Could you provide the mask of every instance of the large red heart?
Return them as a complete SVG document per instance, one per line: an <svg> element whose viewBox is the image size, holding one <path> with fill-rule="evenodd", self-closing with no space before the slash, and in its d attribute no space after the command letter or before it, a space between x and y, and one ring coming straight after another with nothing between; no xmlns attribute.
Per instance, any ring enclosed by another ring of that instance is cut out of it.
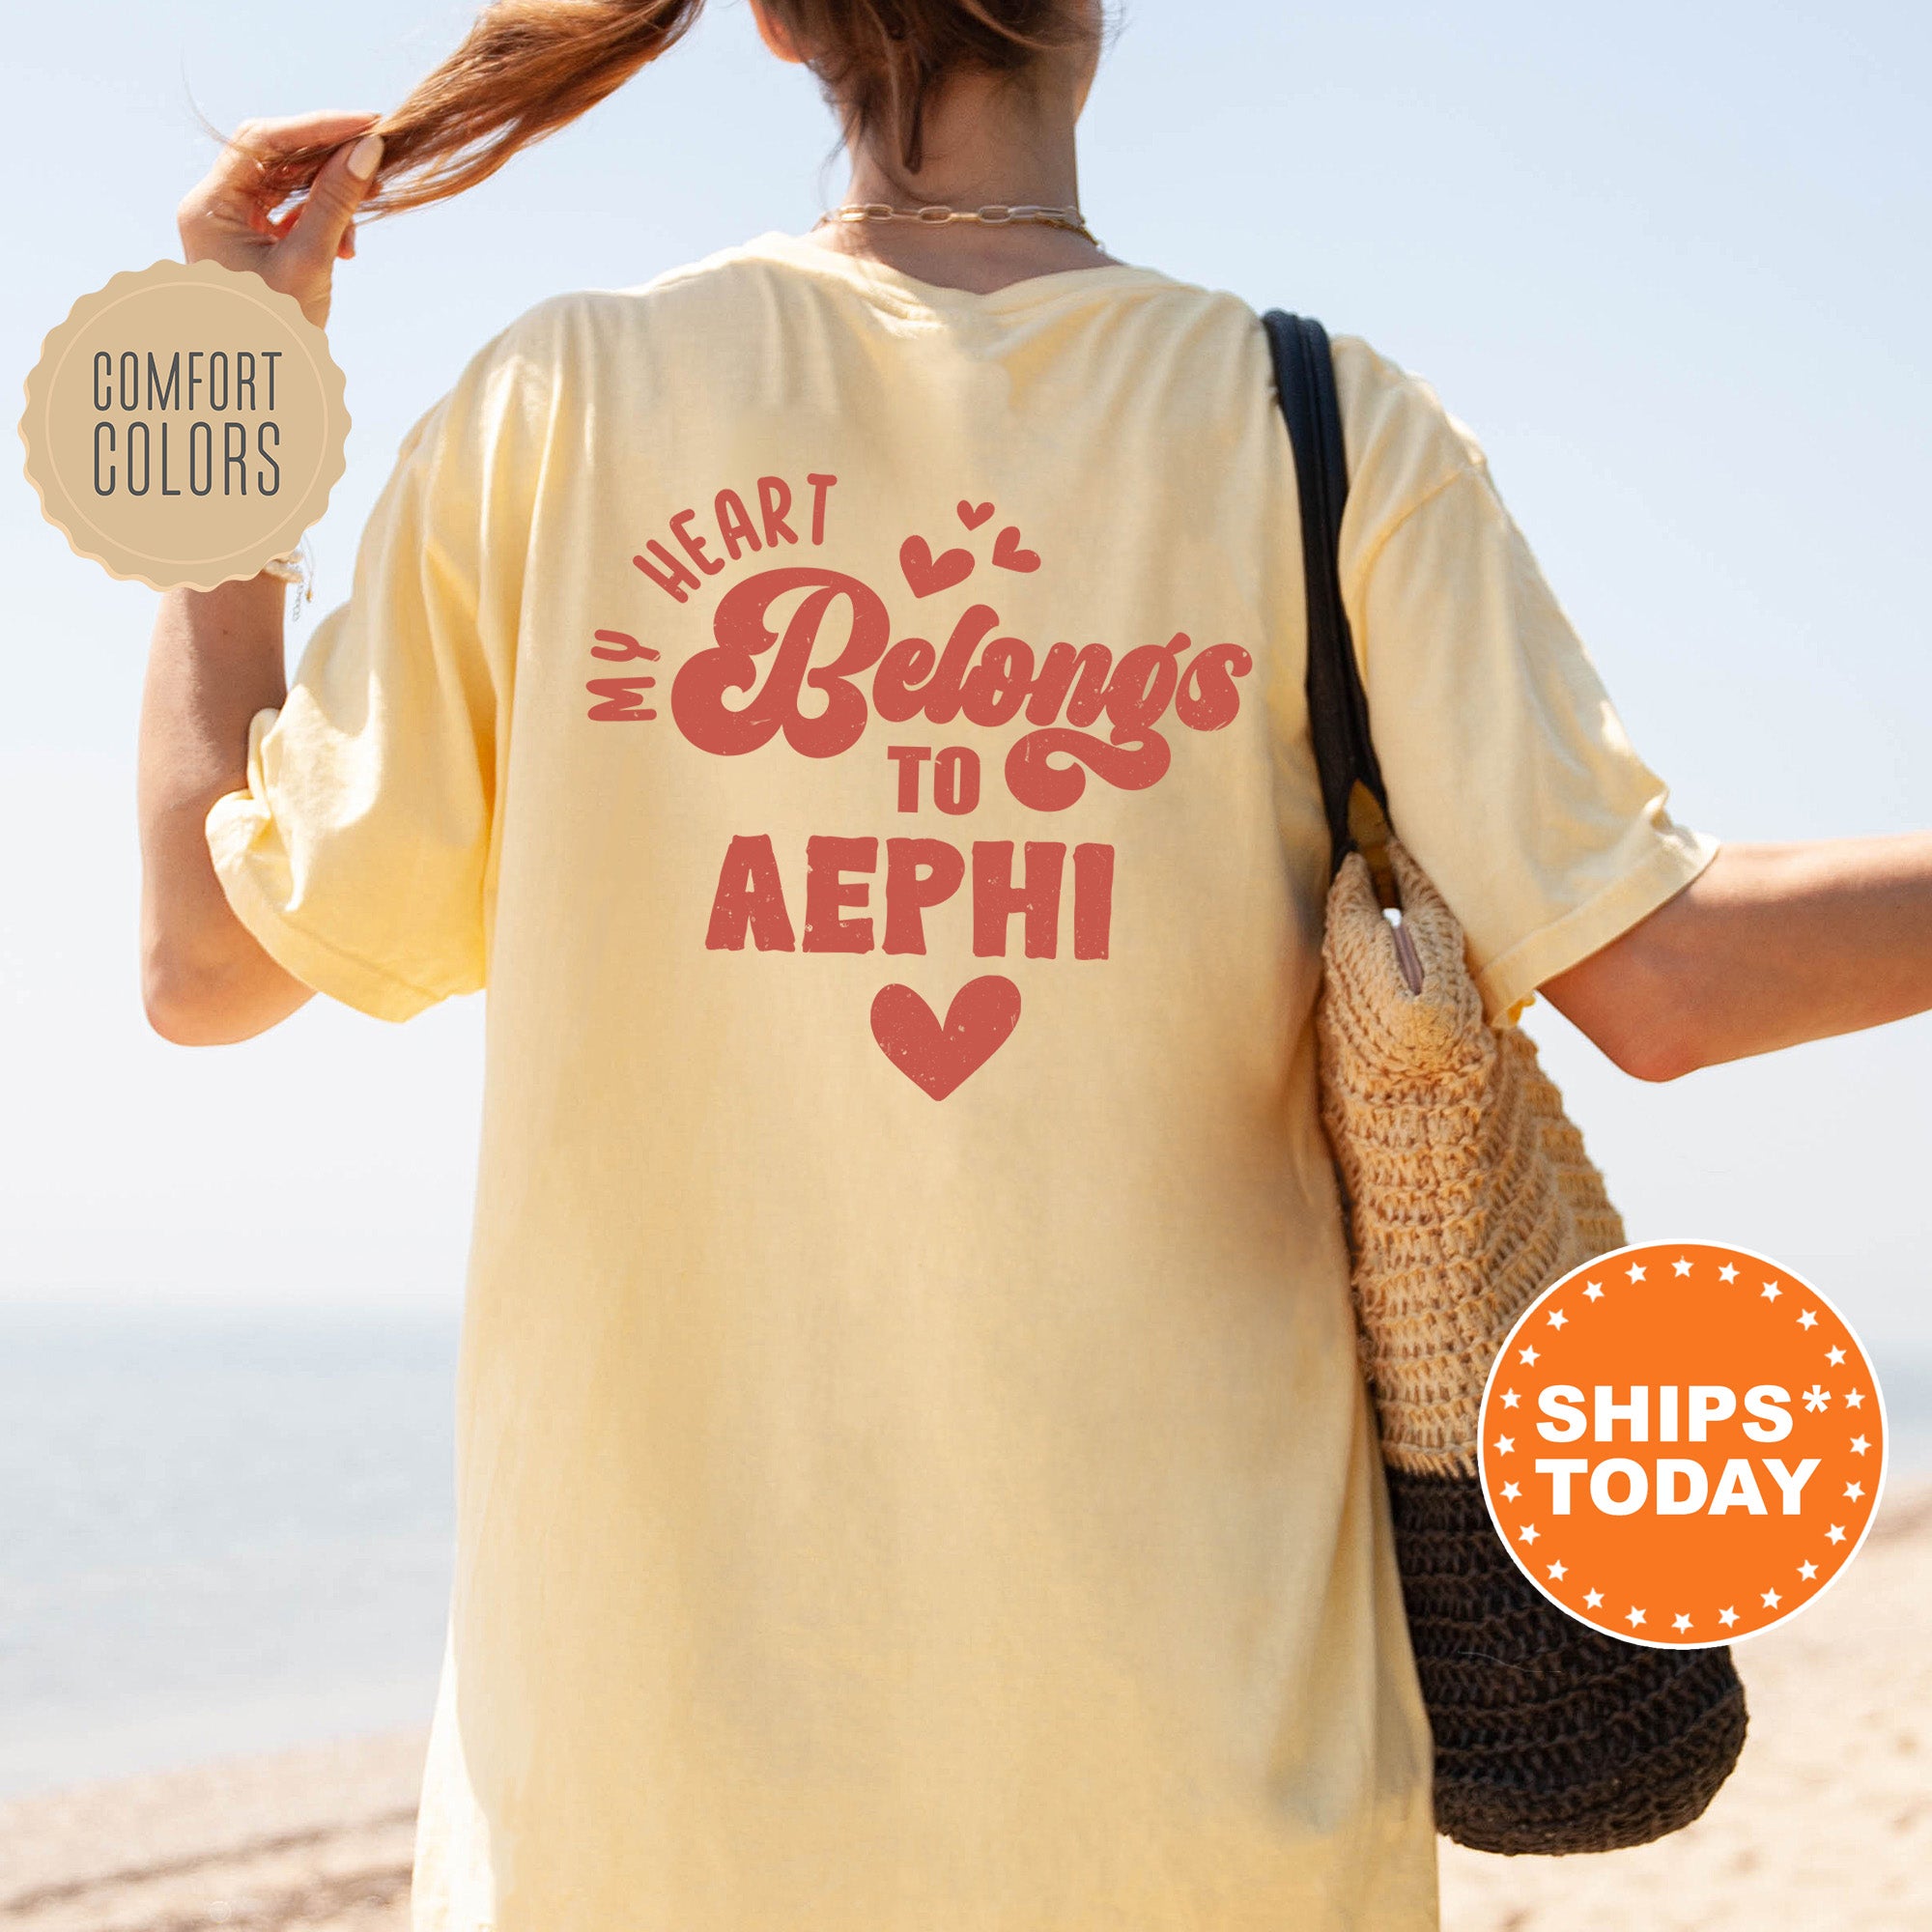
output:
<svg viewBox="0 0 1932 1932"><path fill-rule="evenodd" d="M1021 1010L1021 995L1015 983L1002 976L988 975L970 980L953 995L943 1026L927 1003L913 988L894 982L881 988L872 1003L870 1020L873 1036L888 1059L934 1100L943 1100L994 1053L1013 1031Z"/></svg>
<svg viewBox="0 0 1932 1932"><path fill-rule="evenodd" d="M1037 553L1019 547L1019 531L1016 526L1007 526L999 533L992 554L992 561L997 565L1015 572L1028 573L1037 569L1041 562Z"/></svg>
<svg viewBox="0 0 1932 1932"><path fill-rule="evenodd" d="M995 506L990 500L976 504L962 498L956 505L957 516L968 530L976 529L993 514Z"/></svg>
<svg viewBox="0 0 1932 1932"><path fill-rule="evenodd" d="M915 596L921 599L962 582L976 566L971 553L963 548L948 549L935 559L927 542L923 536L913 535L904 540L899 553L902 571Z"/></svg>

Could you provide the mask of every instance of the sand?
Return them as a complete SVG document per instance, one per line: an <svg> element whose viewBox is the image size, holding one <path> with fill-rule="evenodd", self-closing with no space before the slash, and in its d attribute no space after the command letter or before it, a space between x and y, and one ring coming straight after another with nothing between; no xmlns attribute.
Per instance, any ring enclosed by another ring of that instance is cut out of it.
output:
<svg viewBox="0 0 1932 1932"><path fill-rule="evenodd" d="M406 1924L414 1807L425 1739L412 1731L89 1787L0 1804L0 1926L24 1932L267 1932L286 1926L308 1932L399 1932Z"/></svg>
<svg viewBox="0 0 1932 1932"><path fill-rule="evenodd" d="M1932 1918L1932 1486L1893 1490L1866 1548L1832 1592L1802 1618L1737 1651L1751 1708L1751 1734L1740 1768L1702 1821L1657 1846L1597 1858L1501 1860L1443 1846L1443 1932L1928 1932ZM409 1732L63 1792L0 1805L0 1929L30 1932L405 1932L412 1809L424 1740Z"/></svg>

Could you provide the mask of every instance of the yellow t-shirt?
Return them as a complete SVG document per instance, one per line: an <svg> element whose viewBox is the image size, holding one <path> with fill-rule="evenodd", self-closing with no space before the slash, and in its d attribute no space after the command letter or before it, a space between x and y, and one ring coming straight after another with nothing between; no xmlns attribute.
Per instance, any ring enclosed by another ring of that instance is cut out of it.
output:
<svg viewBox="0 0 1932 1932"><path fill-rule="evenodd" d="M319 627L284 708L256 720L247 788L214 807L209 837L231 903L272 954L313 986L388 1019L488 984L487 1105L460 1392L459 1541L449 1656L425 1793L415 1909L424 1932L1234 1932L1420 1931L1435 1922L1428 1753L1351 1326L1338 1202L1317 1117L1311 1015L1328 854L1303 704L1304 624L1293 472L1256 315L1238 300L1130 266L1044 276L985 297L943 290L773 235L637 290L548 301L493 343L412 435L368 530L350 603ZM1673 825L1465 436L1419 382L1349 339L1336 352L1352 476L1342 568L1397 825L1462 920L1492 1011L1606 942L1692 878L1714 848Z"/></svg>

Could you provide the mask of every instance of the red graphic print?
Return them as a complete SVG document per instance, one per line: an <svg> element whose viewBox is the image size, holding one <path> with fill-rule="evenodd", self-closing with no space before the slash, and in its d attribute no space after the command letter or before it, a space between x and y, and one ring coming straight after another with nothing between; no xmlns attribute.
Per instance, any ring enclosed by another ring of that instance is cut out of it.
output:
<svg viewBox="0 0 1932 1932"><path fill-rule="evenodd" d="M1064 810L1082 797L1089 770L1119 790L1145 790L1171 767L1171 746L1156 725L1173 706L1188 729L1214 730L1231 722L1240 706L1236 681L1253 668L1248 651L1231 643L1196 649L1186 632L1115 656L1106 645L1055 641L1037 662L1031 643L998 635L999 615L990 605L972 604L957 618L943 649L918 636L889 640L892 620L883 600L860 580L835 571L789 566L742 578L720 601L713 622L714 646L689 656L672 680L670 710L681 734L701 750L724 755L749 753L781 732L792 749L813 758L837 756L858 743L872 712L895 725L922 717L939 726L962 717L976 725L996 726L1023 715L1032 728L1011 742L1004 763L1005 781L1017 802L1040 811ZM818 636L836 607L841 611L830 628L845 635L828 663L817 660ZM775 604L806 590L778 631L767 618ZM873 671L870 705L856 680ZM1105 737L1087 728L1105 717Z"/></svg>
<svg viewBox="0 0 1932 1932"><path fill-rule="evenodd" d="M656 719L656 711L642 704L643 695L656 684L652 676L625 678L594 678L586 681L585 691L600 701L588 707L586 715L590 720L602 722L647 722Z"/></svg>
<svg viewBox="0 0 1932 1932"><path fill-rule="evenodd" d="M1009 526L1002 528L996 540L991 558L995 565L1017 573L1030 573L1039 568L1041 560L1037 553L1021 547L1019 543L1019 531L1016 526Z"/></svg>
<svg viewBox="0 0 1932 1932"><path fill-rule="evenodd" d="M742 580L721 600L712 624L716 645L688 659L672 682L671 704L674 722L690 742L708 752L730 756L756 750L781 729L792 749L812 758L836 756L859 741L868 716L867 701L849 681L854 673L870 668L887 649L890 623L884 604L863 582L840 573L795 566L769 570ZM850 636L833 661L810 669L818 630L832 605L841 602L850 609ZM779 635L764 620L772 604L800 588L808 591ZM824 695L822 709L808 711L800 701L807 686ZM755 688L753 697L740 706L727 701L736 693ZM756 658L771 651L762 684Z"/></svg>
<svg viewBox="0 0 1932 1932"><path fill-rule="evenodd" d="M591 655L602 660L616 662L639 660L656 661L661 655L658 649L641 643L635 636L614 630L601 629L594 632L595 642L590 647Z"/></svg>
<svg viewBox="0 0 1932 1932"><path fill-rule="evenodd" d="M655 688L655 676L639 675L625 678L598 677L585 681L586 694L600 701L587 708L586 717L595 722L650 722L658 713L643 703L643 694ZM591 656L609 662L657 661L661 653L627 632L600 628L590 648Z"/></svg>
<svg viewBox="0 0 1932 1932"><path fill-rule="evenodd" d="M889 982L873 999L870 1015L873 1036L888 1059L934 1100L943 1100L992 1056L1012 1033L1021 1010L1020 989L1004 976L986 975L965 983L952 1000L943 1025L926 1002L909 986Z"/></svg>
<svg viewBox="0 0 1932 1932"><path fill-rule="evenodd" d="M913 534L904 540L899 553L902 572L915 596L922 599L958 583L971 574L976 565L971 552L960 547L948 550L935 558L925 538Z"/></svg>
<svg viewBox="0 0 1932 1932"><path fill-rule="evenodd" d="M615 626L595 631L589 656L627 674L585 679L589 718L602 722L651 721L658 676L669 683L668 713L691 748L728 759L779 743L807 759L830 760L869 747L884 808L907 836L923 812L968 836L985 792L1000 784L1012 803L1041 815L1069 811L1095 781L1121 793L1146 793L1171 772L1179 733L1220 732L1237 720L1255 657L1234 640L1203 642L1137 611L1131 635L1105 642L1087 637L1077 613L1028 612L1033 639L1009 633L991 601L956 599L916 613L830 561L828 505L838 475L809 473L810 509L784 477L757 476L755 492L718 488L709 520L694 506L668 512L633 561L676 605L716 591L709 638L661 668L659 648ZM770 832L734 832L723 858L701 943L709 953L963 955L991 959L1104 961L1112 957L1117 859L1114 843L1073 838L883 837L861 819L792 844L790 897ZM1014 980L988 973L963 983L941 1017L915 989L895 981L879 988L868 1009L874 1041L895 1067L936 1102L952 1094L1015 1034L1023 998ZM904 583L922 601L965 583L986 557L912 533L897 548ZM967 533L994 526L990 565L1025 576L1044 567L1015 523L995 526L996 501L958 497L954 511ZM810 560L782 559L786 549L823 553Z"/></svg>

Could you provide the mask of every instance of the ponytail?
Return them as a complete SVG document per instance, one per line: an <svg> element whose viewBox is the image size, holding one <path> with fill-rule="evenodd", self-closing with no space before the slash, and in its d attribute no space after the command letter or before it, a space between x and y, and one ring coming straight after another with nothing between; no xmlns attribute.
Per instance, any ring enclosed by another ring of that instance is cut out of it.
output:
<svg viewBox="0 0 1932 1932"><path fill-rule="evenodd" d="M519 152L583 114L682 37L696 21L704 0L496 0L481 13L461 45L376 127L384 143L381 170L361 213L394 213L448 198L486 180ZM846 137L890 128L906 171L916 174L923 163L925 112L935 92L955 71L976 71L1019 79L1041 52L1078 43L1091 28L1085 0L770 0L770 13L786 26L843 118ZM278 200L303 191L332 151L314 147L262 159L263 186Z"/></svg>
<svg viewBox="0 0 1932 1932"><path fill-rule="evenodd" d="M401 212L443 200L482 183L519 152L584 114L682 36L701 12L703 0L497 0L484 8L462 43L375 128L384 139L383 160L374 188L360 205L363 213ZM265 164L265 186L285 195L304 189L332 150L299 150Z"/></svg>

